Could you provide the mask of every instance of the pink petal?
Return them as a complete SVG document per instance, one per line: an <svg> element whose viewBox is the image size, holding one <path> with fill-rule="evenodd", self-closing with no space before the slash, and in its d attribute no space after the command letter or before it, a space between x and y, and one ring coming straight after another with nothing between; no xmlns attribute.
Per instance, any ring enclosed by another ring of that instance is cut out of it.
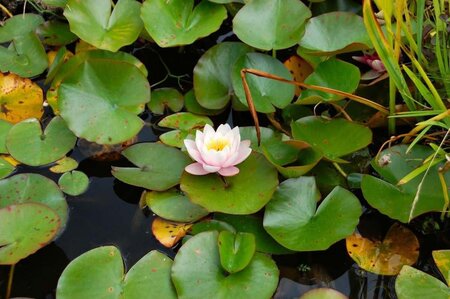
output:
<svg viewBox="0 0 450 299"><path fill-rule="evenodd" d="M223 164L223 167L227 167L231 166L236 165L242 162L251 154L252 150L249 146L250 146L250 140L245 140L240 143L238 151Z"/></svg>
<svg viewBox="0 0 450 299"><path fill-rule="evenodd" d="M196 175L205 175L209 173L210 172L205 171L202 165L203 164L197 163L193 163L185 167L185 171L191 174Z"/></svg>
<svg viewBox="0 0 450 299"><path fill-rule="evenodd" d="M367 64L367 57L365 56L352 56L352 60L353 58L354 60L364 64Z"/></svg>
<svg viewBox="0 0 450 299"><path fill-rule="evenodd" d="M385 72L386 70L384 65L382 61L378 60L374 60L371 64L371 66L375 71L380 72Z"/></svg>
<svg viewBox="0 0 450 299"><path fill-rule="evenodd" d="M202 163L203 161L199 152L197 149L196 143L195 142L191 140L185 139L184 142L186 149L191 157L193 159L198 162Z"/></svg>
<svg viewBox="0 0 450 299"><path fill-rule="evenodd" d="M213 173L218 171L222 168L218 166L207 165L209 164L203 164L202 166L205 171L209 173Z"/></svg>
<svg viewBox="0 0 450 299"><path fill-rule="evenodd" d="M232 167L223 168L218 171L219 174L223 176L233 176L239 173L239 169L237 167L231 166Z"/></svg>

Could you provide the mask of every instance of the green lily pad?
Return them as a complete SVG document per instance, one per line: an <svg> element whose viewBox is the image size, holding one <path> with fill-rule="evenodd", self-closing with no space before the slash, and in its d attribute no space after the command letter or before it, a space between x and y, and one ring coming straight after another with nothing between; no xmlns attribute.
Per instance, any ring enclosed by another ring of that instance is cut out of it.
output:
<svg viewBox="0 0 450 299"><path fill-rule="evenodd" d="M338 241L352 234L358 223L362 210L358 198L349 191L340 187L336 187L321 203L317 208L317 200L320 195L316 187L315 180L313 177L301 177L296 179L289 179L281 183L279 187L266 207L263 224L268 233L278 242L285 247L297 251L308 251L325 250ZM339 225L335 224L338 218Z"/></svg>
<svg viewBox="0 0 450 299"><path fill-rule="evenodd" d="M65 63L70 66L77 63L80 58L82 62L74 69L65 75L58 89L58 105L62 116L70 129L77 136L99 144L117 144L133 138L142 128L144 122L136 115L143 111L150 98L150 87L146 78L140 69L133 64L129 64L130 59L123 61L125 55L109 55L97 52L96 54L75 56ZM108 57L118 57L117 61Z"/></svg>
<svg viewBox="0 0 450 299"><path fill-rule="evenodd" d="M316 288L318 289L313 289L303 294L300 298L301 299L345 299L349 298L347 297L343 294L331 288Z"/></svg>
<svg viewBox="0 0 450 299"><path fill-rule="evenodd" d="M328 120L321 117L309 116L300 119L291 124L292 132L294 139L304 141L311 145L312 148L322 153L328 159L332 161L339 160L339 158L365 147L372 142L372 133L370 129L362 125L342 119L334 119Z"/></svg>
<svg viewBox="0 0 450 299"><path fill-rule="evenodd" d="M218 30L223 21L227 16L227 12L224 6L203 0L194 8L194 0L174 0L170 1L162 0L147 0L142 4L141 15L145 28L155 42L161 47L170 47L190 44L199 38L204 37Z"/></svg>
<svg viewBox="0 0 450 299"><path fill-rule="evenodd" d="M234 42L224 42L216 45L204 53L197 63L194 69L194 84L195 96L199 104L203 107L209 109L221 109L227 106L233 94L233 87L231 79L231 73L232 67L239 58L253 49L244 43Z"/></svg>
<svg viewBox="0 0 450 299"><path fill-rule="evenodd" d="M301 47L306 49L311 53L330 56L339 53L351 52L370 48L372 44L364 25L362 17L350 12L336 11L319 15L310 19L306 24L305 32L299 43Z"/></svg>
<svg viewBox="0 0 450 299"><path fill-rule="evenodd" d="M249 1L236 15L233 20L233 30L239 38L247 44L256 48L267 50L275 49L275 50L288 48L297 44L300 39L304 28L304 24L307 19L311 17L311 12L306 5L299 1L295 0L261 0L257 1Z"/></svg>
<svg viewBox="0 0 450 299"><path fill-rule="evenodd" d="M83 172L74 170L74 171L64 173L58 180L58 184L63 192L69 195L77 196L83 193L88 189L89 185L89 178Z"/></svg>
<svg viewBox="0 0 450 299"><path fill-rule="evenodd" d="M138 168L112 167L112 173L114 177L128 184L141 187L152 190L163 191L175 186L180 183L180 179L185 167L190 163L190 159L183 153L177 149L157 143L141 143L129 147L122 152L122 155L126 157L129 161L138 166Z"/></svg>
<svg viewBox="0 0 450 299"><path fill-rule="evenodd" d="M76 140L76 136L68 129L66 124L62 118L57 116L48 124L43 132L39 120L35 119L27 119L18 123L11 128L7 136L6 145L9 152L15 159L25 164L32 166L36 166L45 165L61 158L74 147Z"/></svg>
<svg viewBox="0 0 450 299"><path fill-rule="evenodd" d="M419 299L423 298L436 299L446 299L450 297L450 288L438 279L428 274L409 266L404 266L402 269L395 282L395 290L399 299Z"/></svg>
<svg viewBox="0 0 450 299"><path fill-rule="evenodd" d="M187 111L198 115L217 115L222 113L225 109L226 108L220 109L207 109L200 105L197 100L193 89L189 90L184 96L184 104Z"/></svg>
<svg viewBox="0 0 450 299"><path fill-rule="evenodd" d="M0 179L2 179L8 176L15 170L15 166L10 163L6 160L0 157Z"/></svg>
<svg viewBox="0 0 450 299"><path fill-rule="evenodd" d="M3 25L0 29L0 43L8 42L19 36L25 35L29 33L34 31L38 26L45 22L42 16L36 14L32 14L26 13L28 14L22 14L14 16L8 19Z"/></svg>
<svg viewBox="0 0 450 299"><path fill-rule="evenodd" d="M187 194L191 201L205 208L211 212L222 212L232 214L252 214L263 208L270 199L278 184L277 170L260 154L256 153L252 153L247 160L237 166L241 171L234 176L223 178L224 182L218 174L212 174L201 176L197 176L184 172L181 179L180 189Z"/></svg>
<svg viewBox="0 0 450 299"><path fill-rule="evenodd" d="M138 37L143 27L143 24L140 18L140 3L134 0L118 0L111 13L112 2L108 0L85 1L73 0L69 0L64 11L64 15L67 19L70 25L70 30L83 40L97 48L115 52L124 46L133 43Z"/></svg>
<svg viewBox="0 0 450 299"><path fill-rule="evenodd" d="M60 220L57 214L50 208L44 205L35 203L20 204L10 205L5 208L0 209L0 241L0 265L13 265L22 259L32 254L50 242L55 236L60 226Z"/></svg>
<svg viewBox="0 0 450 299"><path fill-rule="evenodd" d="M57 161L56 160L56 165L52 166L49 170L55 173L63 173L74 170L75 169L78 167L78 162L74 159L70 157L63 157L63 158Z"/></svg>
<svg viewBox="0 0 450 299"><path fill-rule="evenodd" d="M435 152L427 146L415 145L409 153L406 153L408 145L398 145L382 151L372 162L373 168L380 174L383 179L378 178L368 175L364 175L361 183L361 187L364 197L370 205L389 217L405 223L409 221L410 212L420 183L423 177L424 173L419 175L405 184L397 185L400 180L418 167L422 165L423 161ZM441 165L432 166L422 184L418 202L415 208L412 216L415 217L424 213L434 211L442 211L445 203L441 185L438 176L438 169ZM447 184L450 184L450 173L444 174Z"/></svg>
<svg viewBox="0 0 450 299"><path fill-rule="evenodd" d="M126 298L177 298L176 294L170 279L170 271L172 264L172 260L163 254L155 250L151 251L142 258L124 275L124 263L121 257L120 251L114 246L105 246L93 249L83 254L72 261L66 268L59 279L56 292L56 296L60 299L95 298L115 299Z"/></svg>
<svg viewBox="0 0 450 299"><path fill-rule="evenodd" d="M203 232L212 231L217 231L219 232L224 231L228 231L234 233L236 232L236 230L233 226L226 222L213 219L207 219L196 223L191 227L190 232L191 235L196 235Z"/></svg>
<svg viewBox="0 0 450 299"><path fill-rule="evenodd" d="M256 253L248 266L239 272L231 274L227 274L221 266L218 245L218 232L205 232L192 237L181 247L176 256L172 268L172 279L180 299L201 298L215 298L220 299L231 298L242 299L247 298L270 299L275 290L278 282L279 272L274 262L269 256L260 253Z"/></svg>
<svg viewBox="0 0 450 299"><path fill-rule="evenodd" d="M253 234L255 236L256 246L257 251L269 254L289 254L294 252L282 246L273 239L266 231L263 227L263 218L256 215L231 215L227 214L215 213L214 219L227 223L231 225L239 232L244 232Z"/></svg>
<svg viewBox="0 0 450 299"><path fill-rule="evenodd" d="M255 151L262 153L262 147L258 146L258 142L255 127L253 126L246 127L239 127L240 134L241 136L241 140L251 140L251 148ZM282 141L282 134L273 130L269 128L264 127L260 127L261 139L261 145L278 141Z"/></svg>
<svg viewBox="0 0 450 299"><path fill-rule="evenodd" d="M18 174L6 179L0 180L0 208L4 208L10 205L26 203L38 203L50 207L53 211L57 213L61 226L60 230L64 229L68 216L68 206L63 194L55 183L55 182L39 174L28 173L26 174Z"/></svg>
<svg viewBox="0 0 450 299"><path fill-rule="evenodd" d="M242 270L249 265L254 255L256 247L255 244L255 238L253 234L240 232L234 233L227 231L220 231L218 238L218 243L221 266L229 273L236 273Z"/></svg>
<svg viewBox="0 0 450 299"><path fill-rule="evenodd" d="M163 192L153 191L144 191L143 196L147 206L152 210L152 212L161 217L168 220L182 222L194 222L204 217L210 213L202 207L191 202L184 194L174 188Z"/></svg>
<svg viewBox="0 0 450 299"><path fill-rule="evenodd" d="M36 33L43 38L42 40L44 44L52 46L63 46L71 43L78 39L77 35L71 32L68 24L55 20L51 20L46 22L38 27Z"/></svg>
<svg viewBox="0 0 450 299"><path fill-rule="evenodd" d="M247 74L246 79L252 96L256 111L264 113L268 113L275 112L275 107L279 108L283 108L290 104L295 94L295 86L293 85L266 78L256 76L251 74ZM232 84L236 95L241 103L247 106L246 98L240 73L242 69L247 68L255 69L275 75L284 78L288 80L292 80L292 76L286 67L279 61L271 56L259 53L248 53L237 60L232 70Z"/></svg>
<svg viewBox="0 0 450 299"><path fill-rule="evenodd" d="M151 101L147 105L150 111L155 114L163 114L167 108L174 112L179 112L183 108L184 100L183 95L177 90L173 88L159 88L151 92Z"/></svg>
<svg viewBox="0 0 450 299"><path fill-rule="evenodd" d="M63 46L57 51L52 63L50 65L48 70L46 79L44 82L45 86L46 85L52 82L56 75L67 60L72 56L71 52L67 50L67 48Z"/></svg>
<svg viewBox="0 0 450 299"><path fill-rule="evenodd" d="M450 250L436 250L432 252L432 254L433 258L441 273L445 279L447 283L447 285L450 285Z"/></svg>
<svg viewBox="0 0 450 299"><path fill-rule="evenodd" d="M68 1L69 0L43 0L41 1L47 5L55 7L60 7L64 8Z"/></svg>
<svg viewBox="0 0 450 299"><path fill-rule="evenodd" d="M308 76L304 82L307 84L330 88L349 93L354 93L360 83L360 73L359 68L352 64L336 59L330 59L321 63L317 66L312 74ZM324 92L308 89L301 92L297 103L304 104L315 104L322 101L337 101L342 99L344 97ZM345 80L342 80L342 74L345 74Z"/></svg>
<svg viewBox="0 0 450 299"><path fill-rule="evenodd" d="M184 140L188 137L190 133L188 131L174 130L173 130L168 132L164 133L159 136L161 142L168 146L180 148L180 149L184 147Z"/></svg>
<svg viewBox="0 0 450 299"><path fill-rule="evenodd" d="M0 119L0 154L8 154L8 152L6 146L6 138L9 132L9 131L13 125L13 124L10 123L4 120Z"/></svg>

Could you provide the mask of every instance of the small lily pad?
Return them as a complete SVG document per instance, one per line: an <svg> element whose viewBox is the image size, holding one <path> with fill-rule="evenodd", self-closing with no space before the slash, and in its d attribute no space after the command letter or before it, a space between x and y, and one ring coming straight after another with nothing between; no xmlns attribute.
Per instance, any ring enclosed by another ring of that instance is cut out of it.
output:
<svg viewBox="0 0 450 299"><path fill-rule="evenodd" d="M373 241L356 233L346 239L347 250L350 256L360 267L368 271L381 275L397 275L404 265L413 265L417 260L419 256L419 243L414 233L405 227L398 224L394 224L387 233L383 241Z"/></svg>
<svg viewBox="0 0 450 299"><path fill-rule="evenodd" d="M194 0L174 0L170 1L162 0L147 0L142 4L141 15L145 28L155 42L161 47L170 47L190 44L199 38L204 37L218 30L223 21L227 16L227 12L224 6L204 0L194 7Z"/></svg>
<svg viewBox="0 0 450 299"><path fill-rule="evenodd" d="M180 112L178 113L172 114L162 119L158 124L158 126L167 128L178 129L184 131L188 131L192 130L201 129L207 124L213 127L213 123L209 117L205 116L196 115L192 113L186 112Z"/></svg>
<svg viewBox="0 0 450 299"><path fill-rule="evenodd" d="M57 161L56 160L56 165L52 166L49 170L55 173L63 173L74 170L75 169L78 167L78 162L74 159L70 157L65 157L61 159Z"/></svg>
<svg viewBox="0 0 450 299"><path fill-rule="evenodd" d="M300 298L301 299L349 299L345 295L331 288L318 288L309 291L303 294Z"/></svg>
<svg viewBox="0 0 450 299"><path fill-rule="evenodd" d="M432 252L432 254L433 258L441 273L445 279L447 283L447 285L450 285L450 250L436 250Z"/></svg>
<svg viewBox="0 0 450 299"><path fill-rule="evenodd" d="M183 95L177 90L173 88L159 88L151 92L151 101L147 105L151 112L155 114L164 114L165 110L169 109L174 112L179 112L183 108L184 100Z"/></svg>
<svg viewBox="0 0 450 299"><path fill-rule="evenodd" d="M64 15L69 22L71 31L88 43L98 48L115 52L124 46L133 43L138 37L143 27L143 24L140 18L140 3L134 0L118 0L111 13L111 6L114 4L108 0L97 0L93 2L89 1L69 0L64 11Z"/></svg>
<svg viewBox="0 0 450 299"><path fill-rule="evenodd" d="M160 243L166 247L170 248L174 246L179 240L185 236L187 232L193 224L187 223L175 222L166 220L158 217L153 219L152 226L152 232L155 237Z"/></svg>
<svg viewBox="0 0 450 299"><path fill-rule="evenodd" d="M191 201L205 208L211 212L222 212L232 214L249 214L254 213L261 209L270 199L278 184L277 170L260 154L256 153L252 153L247 160L237 166L241 170L236 176L227 177L222 179L218 174L212 174L201 176L197 176L184 172L181 179L181 190L187 194Z"/></svg>
<svg viewBox="0 0 450 299"><path fill-rule="evenodd" d="M450 297L450 288L438 279L428 274L409 266L404 266L395 281L395 291L399 299L421 299L425 298L436 299L446 299Z"/></svg>
<svg viewBox="0 0 450 299"><path fill-rule="evenodd" d="M220 259L222 267L229 273L236 273L244 269L251 261L254 255L256 247L255 244L255 238L253 234L249 233L241 233L243 232L234 233L227 231L220 231L218 238L218 243Z"/></svg>
<svg viewBox="0 0 450 299"><path fill-rule="evenodd" d="M10 205L4 208L0 209L0 241L0 265L11 265L15 264L22 259L32 254L43 247L53 239L58 231L61 223L59 218L55 211L44 205L36 203L26 203Z"/></svg>
<svg viewBox="0 0 450 299"><path fill-rule="evenodd" d="M59 279L56 292L56 296L60 299L101 298L115 299L128 298L162 298L173 299L177 298L175 291L170 279L170 272L172 264L172 260L163 254L155 250L151 251L138 261L125 275L124 263L121 257L120 251L115 246L106 246L93 249L83 254L72 261L65 269Z"/></svg>
<svg viewBox="0 0 450 299"><path fill-rule="evenodd" d="M128 184L145 188L150 190L163 191L173 187L178 184L185 167L190 163L190 159L183 153L177 149L157 143L142 143L127 147L122 153L127 159L139 168L125 167L112 167L112 173L114 177Z"/></svg>
<svg viewBox="0 0 450 299"><path fill-rule="evenodd" d="M281 183L270 202L266 206L263 225L266 230L275 240L288 249L299 251L306 251L325 250L338 241L352 234L358 223L362 210L358 198L349 191L341 187L337 187L321 202L320 206L316 208L318 199L320 195L318 191L313 177L301 177L296 179L289 179ZM339 225L336 225L336 219L339 219Z"/></svg>
<svg viewBox="0 0 450 299"><path fill-rule="evenodd" d="M312 148L320 152L328 159L332 161L337 160L341 157L356 151L369 145L372 141L372 133L370 129L362 125L339 118L329 120L316 116L310 116L299 119L291 124L294 139L304 141L311 145Z"/></svg>
<svg viewBox="0 0 450 299"><path fill-rule="evenodd" d="M22 78L14 74L6 74L0 73L0 104L1 108L0 113L0 119L5 120L11 123L16 123L29 118L40 118L43 113L43 90L29 79Z"/></svg>
<svg viewBox="0 0 450 299"><path fill-rule="evenodd" d="M7 137L6 145L9 152L15 159L25 164L32 166L36 166L45 165L55 161L61 158L74 147L76 140L76 136L70 131L62 118L57 116L48 124L43 132L40 123L37 119L27 119L13 126L10 130Z"/></svg>
<svg viewBox="0 0 450 299"><path fill-rule="evenodd" d="M174 188L162 192L154 191L144 191L143 196L147 206L152 210L152 212L165 219L180 222L193 222L202 218L210 213L202 207L193 203L182 193L176 189Z"/></svg>
<svg viewBox="0 0 450 299"><path fill-rule="evenodd" d="M89 178L83 172L74 170L74 171L64 173L58 180L58 184L63 192L69 195L77 196L83 193L88 189L89 185Z"/></svg>
<svg viewBox="0 0 450 299"><path fill-rule="evenodd" d="M274 262L269 256L260 253L256 253L248 266L239 272L231 274L226 273L221 265L218 244L218 232L204 232L192 237L181 247L176 256L172 268L172 279L180 299L209 298L227 298L244 299L248 298L269 299L277 288L279 272ZM195 288L191 287L195 284Z"/></svg>

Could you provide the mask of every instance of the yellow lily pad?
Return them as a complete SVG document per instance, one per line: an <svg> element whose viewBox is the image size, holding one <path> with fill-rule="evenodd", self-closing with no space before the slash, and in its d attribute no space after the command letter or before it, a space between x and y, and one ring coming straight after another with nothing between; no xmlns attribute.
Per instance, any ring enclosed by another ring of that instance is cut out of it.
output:
<svg viewBox="0 0 450 299"><path fill-rule="evenodd" d="M294 81L298 82L303 83L308 76L314 71L313 67L305 60L299 56L298 55L294 55L290 57L283 63L288 70L289 70L293 77ZM299 96L301 92L301 88L298 86L296 86L295 93L296 96Z"/></svg>
<svg viewBox="0 0 450 299"><path fill-rule="evenodd" d="M74 170L75 169L78 167L78 162L74 159L70 157L64 157L54 163L57 163L49 169L51 172L56 173L63 173Z"/></svg>
<svg viewBox="0 0 450 299"><path fill-rule="evenodd" d="M191 228L193 224L168 221L164 219L158 217L153 220L152 226L152 230L153 234L158 241L164 246L169 248L174 246L180 239L186 235L187 231Z"/></svg>
<svg viewBox="0 0 450 299"><path fill-rule="evenodd" d="M435 262L446 281L447 285L450 286L450 250L437 250L432 252L432 255Z"/></svg>
<svg viewBox="0 0 450 299"><path fill-rule="evenodd" d="M17 123L28 118L36 118L40 119L43 113L43 90L29 79L23 78L11 73L7 74L0 73L0 119L2 119L12 123Z"/></svg>
<svg viewBox="0 0 450 299"><path fill-rule="evenodd" d="M394 224L387 233L383 241L373 241L363 237L360 234L356 233L346 238L346 244L347 250L352 259L362 268L370 272L382 275L397 275L404 265L412 265L417 261L419 254L419 243L415 235L407 228L398 224Z"/></svg>

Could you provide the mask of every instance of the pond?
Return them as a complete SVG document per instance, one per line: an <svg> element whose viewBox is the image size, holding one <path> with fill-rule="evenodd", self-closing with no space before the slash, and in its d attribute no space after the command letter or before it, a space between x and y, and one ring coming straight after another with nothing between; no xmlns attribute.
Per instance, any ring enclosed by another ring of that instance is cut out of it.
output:
<svg viewBox="0 0 450 299"><path fill-rule="evenodd" d="M69 299L100 298L247 298L302 299L382 298L417 299L433 294L437 299L450 297L449 153L450 111L447 99L450 93L450 34L450 8L442 1L409 3L405 0L387 1L229 0L98 0L38 0L0 2L4 20L0 26L0 298Z"/></svg>

